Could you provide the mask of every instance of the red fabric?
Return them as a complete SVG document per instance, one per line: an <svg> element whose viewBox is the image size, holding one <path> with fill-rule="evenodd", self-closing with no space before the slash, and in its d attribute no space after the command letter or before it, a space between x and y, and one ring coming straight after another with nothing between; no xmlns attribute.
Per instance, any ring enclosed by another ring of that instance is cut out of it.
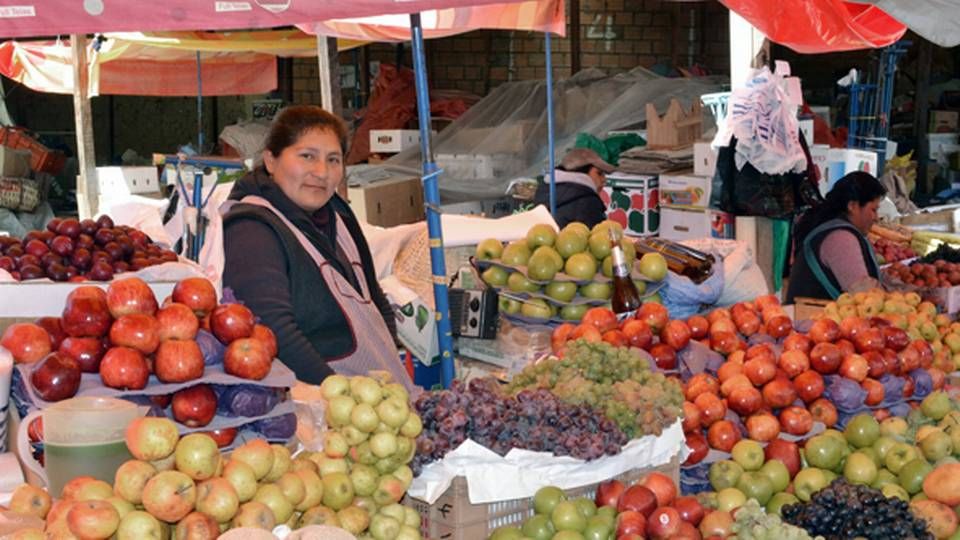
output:
<svg viewBox="0 0 960 540"><path fill-rule="evenodd" d="M883 47L899 40L906 31L906 26L875 6L837 0L719 0L726 6L748 21L771 40L801 53L818 53Z"/></svg>

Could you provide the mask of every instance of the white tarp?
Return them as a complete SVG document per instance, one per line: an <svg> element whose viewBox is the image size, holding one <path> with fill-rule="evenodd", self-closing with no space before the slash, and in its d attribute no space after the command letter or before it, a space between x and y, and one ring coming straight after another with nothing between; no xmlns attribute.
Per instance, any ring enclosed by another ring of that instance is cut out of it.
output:
<svg viewBox="0 0 960 540"><path fill-rule="evenodd" d="M849 0L854 2L875 5L922 37L944 48L949 48L960 45L960 3L956 0Z"/></svg>

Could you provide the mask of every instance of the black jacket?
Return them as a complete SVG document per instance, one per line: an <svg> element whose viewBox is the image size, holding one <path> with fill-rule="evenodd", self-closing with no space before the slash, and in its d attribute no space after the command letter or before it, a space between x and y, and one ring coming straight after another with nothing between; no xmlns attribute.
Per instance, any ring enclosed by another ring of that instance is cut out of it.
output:
<svg viewBox="0 0 960 540"><path fill-rule="evenodd" d="M794 263L791 269L786 301L789 305L795 303L796 297L806 297L833 300L843 291L832 271L817 260L809 260L808 255L817 258L821 245L830 232L841 229L847 230L854 234L858 240L868 273L872 278L879 279L879 268L869 242L860 231L845 219L834 219L820 225L810 232L794 255ZM839 294L835 295L828 290L827 285ZM823 281L817 274L816 267L823 275Z"/></svg>
<svg viewBox="0 0 960 540"><path fill-rule="evenodd" d="M554 218L560 228L562 228L571 222L579 221L591 228L606 219L606 207L596 190L580 184L567 182L556 183L556 212ZM548 181L538 186L534 200L538 204L542 204L549 209L549 185Z"/></svg>
<svg viewBox="0 0 960 540"><path fill-rule="evenodd" d="M276 334L280 359L295 372L298 379L316 385L333 372L326 362L350 355L356 348L355 336L351 335L347 321L348 314L341 309L313 261L286 226L269 209L238 203L224 218L225 264L223 282ZM317 219L317 214L331 217L331 211L340 216L358 248L363 268L363 275L376 305L391 332L395 336L395 322L392 309L377 281L371 254L358 222L346 202L336 195L313 217L295 205L261 167L237 181L229 197L236 201L247 195L259 195L268 201L301 231L336 269L356 286L356 276L346 270L345 259L336 247L334 219Z"/></svg>

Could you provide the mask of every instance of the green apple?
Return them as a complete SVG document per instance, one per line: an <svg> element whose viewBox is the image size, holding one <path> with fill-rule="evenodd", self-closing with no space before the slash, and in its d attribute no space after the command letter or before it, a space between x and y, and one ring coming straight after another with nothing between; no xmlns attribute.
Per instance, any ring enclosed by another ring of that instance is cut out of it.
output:
<svg viewBox="0 0 960 540"><path fill-rule="evenodd" d="M642 299L642 304L650 303L663 304L662 298L659 292L657 292Z"/></svg>
<svg viewBox="0 0 960 540"><path fill-rule="evenodd" d="M778 493L784 491L788 486L790 482L790 476L789 471L782 461L775 459L771 459L762 466L759 470L760 473L765 475L772 482L774 493Z"/></svg>
<svg viewBox="0 0 960 540"><path fill-rule="evenodd" d="M587 519L587 524L582 533L582 537L586 540L605 540L610 537L614 531L615 523L612 519L600 516L595 516Z"/></svg>
<svg viewBox="0 0 960 540"><path fill-rule="evenodd" d="M960 455L960 427L951 427L947 431L951 438L953 448L956 455Z"/></svg>
<svg viewBox="0 0 960 540"><path fill-rule="evenodd" d="M601 265L601 274L608 278L613 278L613 271L612 266L613 260L612 255L604 258Z"/></svg>
<svg viewBox="0 0 960 540"><path fill-rule="evenodd" d="M569 304L561 307L559 314L561 319L568 321L579 321L590 307L588 304Z"/></svg>
<svg viewBox="0 0 960 540"><path fill-rule="evenodd" d="M590 236L588 242L590 252L596 259L601 261L611 254L612 249L611 244L611 240L606 232L593 232Z"/></svg>
<svg viewBox="0 0 960 540"><path fill-rule="evenodd" d="M731 451L733 460L738 464L746 471L757 471L764 465L764 448L759 442L748 439L742 439L735 444Z"/></svg>
<svg viewBox="0 0 960 540"><path fill-rule="evenodd" d="M903 442L899 442L892 447L887 453L884 459L884 463L887 469L895 474L899 474L903 466L921 456L915 446Z"/></svg>
<svg viewBox="0 0 960 540"><path fill-rule="evenodd" d="M946 416L952 408L950 399L947 393L941 390L933 392L924 398L920 405L920 409L926 417L933 419L938 421Z"/></svg>
<svg viewBox="0 0 960 540"><path fill-rule="evenodd" d="M522 531L518 528L514 526L503 526L494 530L488 540L519 540L524 537Z"/></svg>
<svg viewBox="0 0 960 540"><path fill-rule="evenodd" d="M898 441L892 437L887 435L881 435L874 443L872 447L877 457L878 464L882 464L888 452Z"/></svg>
<svg viewBox="0 0 960 540"><path fill-rule="evenodd" d="M552 280L560 268L552 257L547 253L536 253L530 257L527 266L527 275L530 279L535 281L544 282Z"/></svg>
<svg viewBox="0 0 960 540"><path fill-rule="evenodd" d="M875 479L871 485L872 488L877 489L881 489L884 485L892 483L895 484L899 481L898 480L897 476L885 468L880 468Z"/></svg>
<svg viewBox="0 0 960 540"><path fill-rule="evenodd" d="M507 283L509 274L507 270L502 267L491 265L480 275L484 282L493 287L504 287Z"/></svg>
<svg viewBox="0 0 960 540"><path fill-rule="evenodd" d="M525 276L519 272L512 272L507 279L507 288L511 291L520 293L524 292L531 293L536 292L540 289L539 285L533 283Z"/></svg>
<svg viewBox="0 0 960 540"><path fill-rule="evenodd" d="M875 481L878 473L876 463L867 455L859 451L851 454L845 461L843 473L845 478L851 483L869 485Z"/></svg>
<svg viewBox="0 0 960 540"><path fill-rule="evenodd" d="M572 230L565 229L558 234L554 247L561 256L566 259L577 253L585 252L587 245L588 236Z"/></svg>
<svg viewBox="0 0 960 540"><path fill-rule="evenodd" d="M902 440L902 438L908 429L909 428L908 424L904 418L892 416L883 420L880 425L881 431L881 435L886 435L898 440Z"/></svg>
<svg viewBox="0 0 960 540"><path fill-rule="evenodd" d="M599 223L592 228L591 234L602 233L608 236L608 229L613 228L615 232L615 236L618 238L622 238L623 234L623 228L621 224L615 221L607 219Z"/></svg>
<svg viewBox="0 0 960 540"><path fill-rule="evenodd" d="M878 421L870 414L860 414L853 418L846 426L843 433L848 442L857 448L863 448L872 445L880 435L880 427Z"/></svg>
<svg viewBox="0 0 960 540"><path fill-rule="evenodd" d="M647 282L640 280L633 280L634 285L637 289L638 294L642 295L645 294L647 286Z"/></svg>
<svg viewBox="0 0 960 540"><path fill-rule="evenodd" d="M576 503L572 501L561 501L556 504L551 512L551 520L555 528L559 531L579 531L585 528L587 520L585 516L581 513Z"/></svg>
<svg viewBox="0 0 960 540"><path fill-rule="evenodd" d="M542 246L533 251L532 257L538 253L546 255L550 257L554 262L558 272L564 267L564 259L554 248L547 246Z"/></svg>
<svg viewBox="0 0 960 540"><path fill-rule="evenodd" d="M770 479L764 474L760 472L750 471L742 473L737 483L736 488L744 494L749 499L755 499L762 506L768 503L774 492L774 486Z"/></svg>
<svg viewBox="0 0 960 540"><path fill-rule="evenodd" d="M920 442L919 446L925 458L931 462L935 462L952 454L954 449L951 436L941 430L937 430L924 437Z"/></svg>
<svg viewBox="0 0 960 540"><path fill-rule="evenodd" d="M743 505L747 500L747 496L741 491L733 486L717 491L717 510L729 512Z"/></svg>
<svg viewBox="0 0 960 540"><path fill-rule="evenodd" d="M524 536L536 540L551 540L556 531L548 515L538 513L524 522L521 530Z"/></svg>
<svg viewBox="0 0 960 540"><path fill-rule="evenodd" d="M828 484L832 483L837 477L838 479L838 474L835 472L831 470L823 470L823 474L825 475L827 483Z"/></svg>
<svg viewBox="0 0 960 540"><path fill-rule="evenodd" d="M489 238L481 241L477 246L475 255L478 260L491 260L500 258L503 252L503 245L498 239Z"/></svg>
<svg viewBox="0 0 960 540"><path fill-rule="evenodd" d="M779 492L774 494L766 506L765 510L769 514L781 515L781 510L783 506L798 503L799 499L793 494L784 492Z"/></svg>
<svg viewBox="0 0 960 540"><path fill-rule="evenodd" d="M743 467L736 462L731 460L721 460L711 464L708 474L709 481L714 490L719 492L720 490L736 486L740 477L744 472Z"/></svg>
<svg viewBox="0 0 960 540"><path fill-rule="evenodd" d="M563 228L561 232L573 232L581 236L585 239L589 237L590 233L590 228L582 222L570 222Z"/></svg>
<svg viewBox="0 0 960 540"><path fill-rule="evenodd" d="M828 479L823 470L816 468L807 468L798 472L793 481L794 487L794 492L798 499L804 502L810 501L812 494L826 487L829 483Z"/></svg>
<svg viewBox="0 0 960 540"><path fill-rule="evenodd" d="M666 277L667 271L667 263L665 258L659 253L646 253L640 258L639 269L642 274L649 279L655 282L661 281Z"/></svg>
<svg viewBox="0 0 960 540"><path fill-rule="evenodd" d="M503 296L499 296L498 301L498 308L500 312L510 314L515 314L519 312L521 307L521 302L517 300Z"/></svg>
<svg viewBox="0 0 960 540"><path fill-rule="evenodd" d="M510 243L504 248L500 258L503 264L511 266L522 266L527 264L531 254L531 250L527 245L525 241L515 241Z"/></svg>
<svg viewBox="0 0 960 540"><path fill-rule="evenodd" d="M550 319L554 313L552 306L544 300L540 298L532 298L524 301L521 306L520 313L526 317L538 319Z"/></svg>
<svg viewBox="0 0 960 540"><path fill-rule="evenodd" d="M618 512L614 506L605 505L598 508L597 511L597 517L608 519L610 524L615 524L616 519Z"/></svg>
<svg viewBox="0 0 960 540"><path fill-rule="evenodd" d="M922 489L923 485L923 481L930 472L934 469L924 458L917 458L903 465L898 474L898 479L899 485L912 495L919 493Z"/></svg>
<svg viewBox="0 0 960 540"><path fill-rule="evenodd" d="M893 483L889 483L880 488L881 492L885 497L890 498L896 497L906 502L910 502L910 496L900 485Z"/></svg>
<svg viewBox="0 0 960 540"><path fill-rule="evenodd" d="M612 286L610 283L592 282L581 286L580 290L580 294L586 298L600 300L607 300L611 298L612 294Z"/></svg>
<svg viewBox="0 0 960 540"><path fill-rule="evenodd" d="M579 280L586 280L591 279L596 275L597 269L597 265L596 261L591 255L584 253L578 253L571 256L566 262L564 266L564 272L568 275Z"/></svg>
<svg viewBox="0 0 960 540"><path fill-rule="evenodd" d="M846 444L835 437L823 434L812 437L808 440L804 448L807 461L811 466L823 469L832 469L838 466L843 458L845 448Z"/></svg>
<svg viewBox="0 0 960 540"><path fill-rule="evenodd" d="M635 245L634 240L626 238L622 238L620 243L628 268L632 268L634 263L636 259L636 249Z"/></svg>
<svg viewBox="0 0 960 540"><path fill-rule="evenodd" d="M541 246L553 246L557 237L557 233L553 227L547 224L537 224L529 229L526 236L526 243L531 250Z"/></svg>
<svg viewBox="0 0 960 540"><path fill-rule="evenodd" d="M576 499L573 501L577 506L579 510L584 517L588 519L596 515L597 511L596 503L593 500L582 497Z"/></svg>
<svg viewBox="0 0 960 540"><path fill-rule="evenodd" d="M550 514L558 503L566 500L566 496L561 489L554 486L547 486L538 490L535 494L533 500L534 509L537 514Z"/></svg>
<svg viewBox="0 0 960 540"><path fill-rule="evenodd" d="M578 287L576 283L568 281L552 281L545 287L544 291L547 296L561 302L569 302L576 296Z"/></svg>

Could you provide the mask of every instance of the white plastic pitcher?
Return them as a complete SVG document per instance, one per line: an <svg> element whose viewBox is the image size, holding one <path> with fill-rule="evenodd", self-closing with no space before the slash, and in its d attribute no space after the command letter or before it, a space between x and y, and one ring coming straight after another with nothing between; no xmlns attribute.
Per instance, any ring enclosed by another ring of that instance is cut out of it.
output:
<svg viewBox="0 0 960 540"><path fill-rule="evenodd" d="M73 476L88 475L112 483L116 468L130 457L125 448L124 437L126 428L132 420L145 414L148 409L122 399L89 396L69 399L58 402L45 409L31 412L22 420L17 440L18 452L25 466L40 478L52 493L59 493L62 487L70 478L58 478L66 474L58 471L77 469ZM27 431L31 422L38 417L42 417L45 468L33 459Z"/></svg>

